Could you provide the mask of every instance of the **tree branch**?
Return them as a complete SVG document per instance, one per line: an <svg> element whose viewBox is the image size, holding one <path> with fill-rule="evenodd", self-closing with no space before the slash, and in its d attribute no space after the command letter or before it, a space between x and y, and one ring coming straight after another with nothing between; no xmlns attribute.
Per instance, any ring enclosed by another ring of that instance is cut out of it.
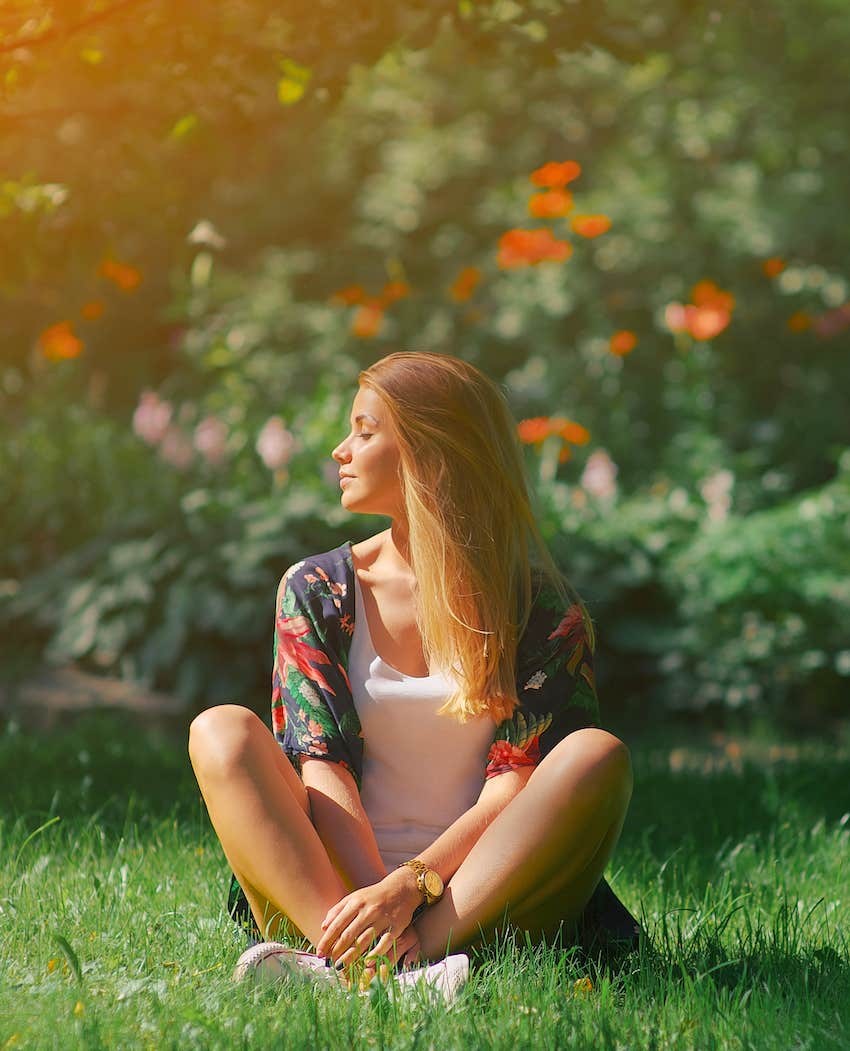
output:
<svg viewBox="0 0 850 1051"><path fill-rule="evenodd" d="M112 18L117 13L127 8L149 1L147 0L117 0L108 9L94 13L68 26L63 27L55 26L41 33L15 40L0 43L0 54L14 51L20 48L31 48L58 39L65 39L90 26Z"/></svg>

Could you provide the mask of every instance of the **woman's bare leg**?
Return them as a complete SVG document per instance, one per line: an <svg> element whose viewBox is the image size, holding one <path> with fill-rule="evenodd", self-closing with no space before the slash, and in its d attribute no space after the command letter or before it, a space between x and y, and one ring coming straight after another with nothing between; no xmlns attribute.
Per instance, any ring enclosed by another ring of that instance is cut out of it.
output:
<svg viewBox="0 0 850 1051"><path fill-rule="evenodd" d="M221 705L202 712L190 727L189 753L212 823L229 862L245 892L260 931L272 938L282 919L288 918L314 945L321 938L321 923L329 909L347 893L343 880L334 867L312 823L306 789L265 724L249 709L235 705Z"/></svg>
<svg viewBox="0 0 850 1051"><path fill-rule="evenodd" d="M541 761L522 790L487 827L448 884L440 902L425 911L416 924L424 959L438 959L447 952L475 945L494 930L506 916L509 924L536 934L553 933L564 920L567 924L577 919L590 898L616 845L631 795L632 775L628 750L616 737L599 729L586 729L568 735Z"/></svg>

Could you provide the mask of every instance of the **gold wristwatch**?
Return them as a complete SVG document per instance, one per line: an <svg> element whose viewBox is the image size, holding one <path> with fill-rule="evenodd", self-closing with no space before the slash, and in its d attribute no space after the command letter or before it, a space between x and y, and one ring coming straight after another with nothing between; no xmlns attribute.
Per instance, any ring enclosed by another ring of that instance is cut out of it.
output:
<svg viewBox="0 0 850 1051"><path fill-rule="evenodd" d="M413 858L398 867L412 867L417 875L417 885L424 898L422 905L418 907L417 913L427 905L431 905L440 900L444 891L444 885L440 876L435 870L428 868L426 864L420 860Z"/></svg>

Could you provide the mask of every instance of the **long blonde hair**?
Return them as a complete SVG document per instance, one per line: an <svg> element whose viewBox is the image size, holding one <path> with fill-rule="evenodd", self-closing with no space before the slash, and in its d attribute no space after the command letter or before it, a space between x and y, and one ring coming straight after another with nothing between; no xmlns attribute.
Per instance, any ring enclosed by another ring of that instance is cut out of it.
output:
<svg viewBox="0 0 850 1051"><path fill-rule="evenodd" d="M417 583L417 621L427 662L443 669L452 669L459 684L439 711L463 722L487 712L497 723L511 716L516 706L516 649L529 620L538 585L549 584L565 609L579 597L553 559L536 523L516 423L502 389L470 363L450 356L427 352L399 352L383 357L358 375L358 384L375 392L382 400L395 431L400 449L399 473L407 520L410 564Z"/></svg>

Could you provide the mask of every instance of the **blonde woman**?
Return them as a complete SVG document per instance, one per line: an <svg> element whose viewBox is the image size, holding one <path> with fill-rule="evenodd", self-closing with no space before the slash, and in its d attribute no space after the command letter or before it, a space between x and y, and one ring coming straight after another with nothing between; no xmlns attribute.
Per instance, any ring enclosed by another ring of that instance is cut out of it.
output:
<svg viewBox="0 0 850 1051"><path fill-rule="evenodd" d="M468 362L433 353L393 353L361 372L347 435L331 453L339 468L342 505L352 513L386 515L392 525L369 539L304 558L286 571L277 593L271 730L250 710L233 704L211 708L194 719L189 752L209 814L234 874L233 912L247 903L256 932L266 939L293 927L316 948L308 964L358 965L371 975L380 956L402 969L474 948L504 924L549 940L600 914L586 909L592 897L602 901L620 932L637 933L632 919L601 878L623 826L633 784L628 750L620 740L594 725L598 715L592 659L595 642L591 618L553 561L535 523L515 422L500 388ZM242 966L268 964L279 943L264 942Z"/></svg>

